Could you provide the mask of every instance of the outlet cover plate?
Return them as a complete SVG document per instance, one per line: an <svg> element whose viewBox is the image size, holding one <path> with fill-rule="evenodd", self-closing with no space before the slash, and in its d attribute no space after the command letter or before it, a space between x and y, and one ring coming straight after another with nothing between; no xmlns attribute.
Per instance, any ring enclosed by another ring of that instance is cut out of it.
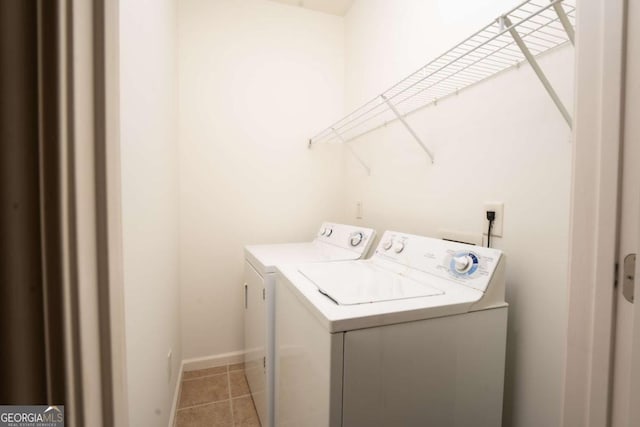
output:
<svg viewBox="0 0 640 427"><path fill-rule="evenodd" d="M483 221L483 235L487 235L488 230L489 222L486 218L486 212L491 211L495 211L495 219L493 223L492 228L491 235L497 237L503 237L503 228L504 206L504 202L484 202Z"/></svg>

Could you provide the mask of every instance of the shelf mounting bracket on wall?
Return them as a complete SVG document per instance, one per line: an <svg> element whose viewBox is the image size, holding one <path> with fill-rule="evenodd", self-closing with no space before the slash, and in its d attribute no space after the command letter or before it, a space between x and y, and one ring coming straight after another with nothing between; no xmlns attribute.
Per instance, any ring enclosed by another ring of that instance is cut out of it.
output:
<svg viewBox="0 0 640 427"><path fill-rule="evenodd" d="M572 125L572 117L562 102L536 60L534 56L522 39L520 35L508 16L504 15L499 18L501 28L502 27L507 28L516 44L534 71L569 126L571 129ZM562 7L558 3L554 3L554 6ZM559 14L559 18L562 22L562 18Z"/></svg>
<svg viewBox="0 0 640 427"><path fill-rule="evenodd" d="M367 165L353 149L336 130L332 128L333 133L335 134L339 141L341 141L342 145L344 146L350 151L353 156L367 172L367 175L371 175L371 171L369 167Z"/></svg>
<svg viewBox="0 0 640 427"><path fill-rule="evenodd" d="M559 20L563 27L572 46L575 46L575 32L573 27L561 3L551 0L553 7L555 11L558 16Z"/></svg>
<svg viewBox="0 0 640 427"><path fill-rule="evenodd" d="M435 162L434 161L434 157L432 153L423 142L415 132L409 125L393 104L390 102L388 98L381 94L380 96L394 114L399 121L404 125L407 130L414 138L425 152L426 152L430 159L431 163Z"/></svg>

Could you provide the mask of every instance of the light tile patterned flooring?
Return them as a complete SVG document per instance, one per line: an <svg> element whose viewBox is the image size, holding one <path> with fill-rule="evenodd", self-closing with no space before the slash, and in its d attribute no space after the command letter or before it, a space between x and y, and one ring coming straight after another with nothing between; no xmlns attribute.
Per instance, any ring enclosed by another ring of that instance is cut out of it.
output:
<svg viewBox="0 0 640 427"><path fill-rule="evenodd" d="M249 427L261 427L249 390L244 373L244 365L241 363L193 371L184 372L180 390L175 427L207 427L211 426L224 427L244 426Z"/></svg>

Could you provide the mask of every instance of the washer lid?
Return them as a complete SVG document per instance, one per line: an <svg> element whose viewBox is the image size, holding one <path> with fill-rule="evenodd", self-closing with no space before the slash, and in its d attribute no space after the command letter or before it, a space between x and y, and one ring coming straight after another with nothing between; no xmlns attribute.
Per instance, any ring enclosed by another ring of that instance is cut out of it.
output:
<svg viewBox="0 0 640 427"><path fill-rule="evenodd" d="M339 305L352 305L442 295L444 292L427 284L387 270L368 262L347 262L341 263L307 265L300 267L299 272L313 282L319 290Z"/></svg>

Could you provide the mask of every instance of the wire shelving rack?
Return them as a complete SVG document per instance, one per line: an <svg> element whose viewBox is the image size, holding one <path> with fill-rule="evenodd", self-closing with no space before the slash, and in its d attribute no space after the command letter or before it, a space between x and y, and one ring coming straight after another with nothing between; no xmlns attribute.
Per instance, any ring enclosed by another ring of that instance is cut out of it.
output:
<svg viewBox="0 0 640 427"><path fill-rule="evenodd" d="M316 135L309 140L309 148L316 143L336 141L346 143L397 120L401 122L433 161L433 153L406 121L406 117L412 113L484 80L509 68L516 67L525 62L529 63L570 128L572 124L571 116L537 62L536 57L544 53L567 43L574 43L575 9L574 0L527 0L498 18L460 43ZM369 167L351 150L353 154L369 173Z"/></svg>

